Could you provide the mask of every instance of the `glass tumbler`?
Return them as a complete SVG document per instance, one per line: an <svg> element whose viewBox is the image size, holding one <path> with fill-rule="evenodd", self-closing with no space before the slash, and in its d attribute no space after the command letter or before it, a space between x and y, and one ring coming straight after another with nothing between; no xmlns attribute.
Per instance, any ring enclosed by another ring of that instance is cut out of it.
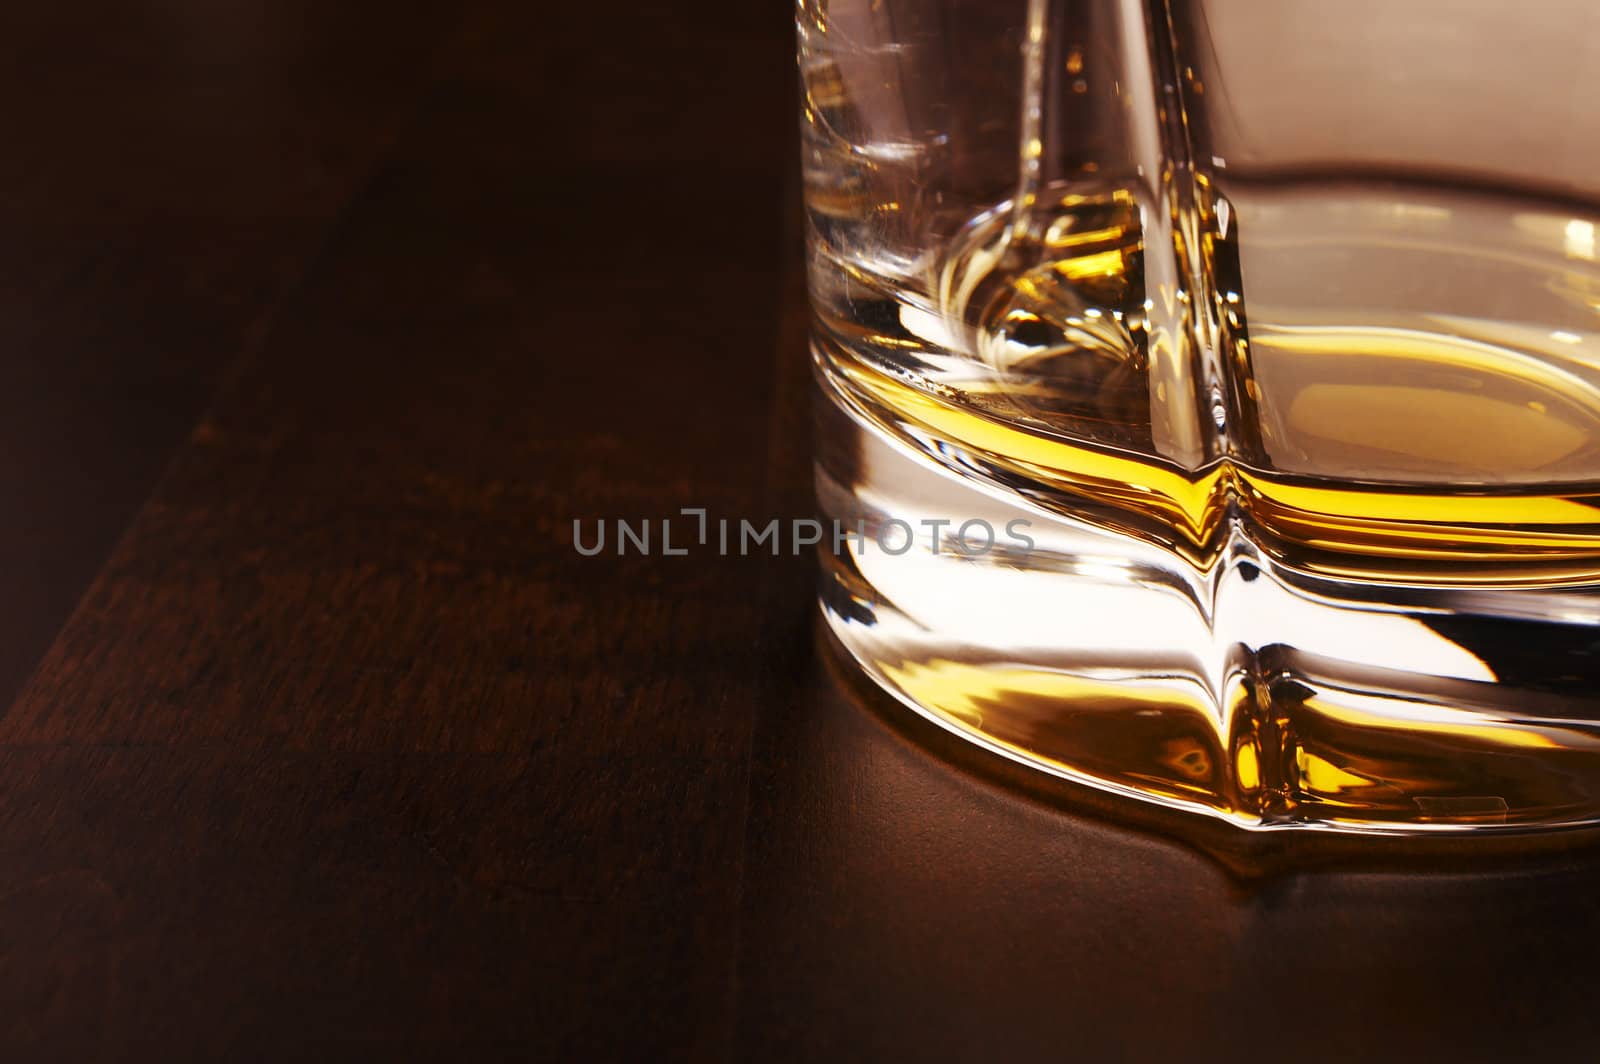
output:
<svg viewBox="0 0 1600 1064"><path fill-rule="evenodd" d="M837 640L876 682L917 711L988 748L1073 780L1254 827L1409 832L1533 829L1600 822L1600 26L1594 0L842 0L798 2L801 127L818 408L817 496L835 534L823 555L822 609Z"/></svg>

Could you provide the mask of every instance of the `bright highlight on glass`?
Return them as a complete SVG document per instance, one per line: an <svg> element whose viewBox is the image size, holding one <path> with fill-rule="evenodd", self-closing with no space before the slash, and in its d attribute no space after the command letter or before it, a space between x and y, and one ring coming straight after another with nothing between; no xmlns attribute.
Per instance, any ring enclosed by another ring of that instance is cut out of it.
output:
<svg viewBox="0 0 1600 1064"><path fill-rule="evenodd" d="M1028 518L1035 547L972 558L924 549L887 556L868 540L825 561L823 603L834 634L879 684L939 723L1007 755L1090 784L1256 826L1406 831L1544 827L1600 821L1600 117L1600 69L1590 55L1600 12L1589 0L1552 0L1533 9L1486 0L1030 0L802 0L798 8L805 179L821 417L817 491L826 515L847 522Z"/></svg>

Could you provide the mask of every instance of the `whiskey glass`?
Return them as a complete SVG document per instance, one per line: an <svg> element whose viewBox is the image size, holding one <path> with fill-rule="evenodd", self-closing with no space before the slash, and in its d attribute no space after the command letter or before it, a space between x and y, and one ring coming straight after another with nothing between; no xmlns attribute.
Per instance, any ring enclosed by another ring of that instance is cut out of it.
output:
<svg viewBox="0 0 1600 1064"><path fill-rule="evenodd" d="M1600 7L1589 0L1272 0L798 0L802 149L817 399L817 496L836 533L822 551L822 611L835 638L873 680L916 711L994 751L1072 780L1255 828L1398 832L1492 832L1582 826L1600 819Z"/></svg>

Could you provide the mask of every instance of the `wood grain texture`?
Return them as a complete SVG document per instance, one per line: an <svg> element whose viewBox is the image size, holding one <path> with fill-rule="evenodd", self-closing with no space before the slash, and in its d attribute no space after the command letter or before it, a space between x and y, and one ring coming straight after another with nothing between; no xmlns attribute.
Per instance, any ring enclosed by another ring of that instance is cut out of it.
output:
<svg viewBox="0 0 1600 1064"><path fill-rule="evenodd" d="M292 0L264 5L64 3L8 5L0 15L6 60L0 69L0 271L0 555L8 561L0 575L0 701L9 701L198 416L226 366L268 333L275 309L309 266L339 211L351 200L428 79L432 57L457 19L447 4L310 3Z"/></svg>
<svg viewBox="0 0 1600 1064"><path fill-rule="evenodd" d="M662 518L690 505L733 518L792 517L809 509L807 325L796 204L790 12L784 3L616 9L479 0L462 5L163 4L7 12L22 62L0 75L44 104L4 119L32 152L0 159L0 212L20 237L1 246L4 499L28 519L0 532L6 581L0 690L30 678L0 720L0 1044L9 1060L278 1060L287 1057L694 1059L1182 1059L1581 1056L1595 1041L1596 854L1579 848L1499 861L1277 868L1263 873L985 761L839 679L815 645L808 558L576 556L571 520Z"/></svg>
<svg viewBox="0 0 1600 1064"><path fill-rule="evenodd" d="M711 32L667 9L629 14L483 3L430 27L445 37L396 135L255 348L238 342L225 381L0 726L10 877L0 1001L12 1003L9 1045L28 1055L116 1056L133 1046L204 1058L371 1046L416 1052L546 1046L609 1058L659 1044L705 1056L728 1041L750 729L773 679L763 655L762 565L715 559L577 558L568 541L573 517L658 517L690 504L753 517L763 503L779 302L797 235L785 227L793 166L787 11L731 8Z"/></svg>

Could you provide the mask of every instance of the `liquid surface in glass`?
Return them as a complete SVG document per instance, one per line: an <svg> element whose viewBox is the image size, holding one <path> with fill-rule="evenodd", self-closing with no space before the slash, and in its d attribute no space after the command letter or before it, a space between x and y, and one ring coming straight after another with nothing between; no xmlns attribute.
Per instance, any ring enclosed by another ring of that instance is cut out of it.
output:
<svg viewBox="0 0 1600 1064"><path fill-rule="evenodd" d="M982 512L1009 497L1041 518L1043 547L1025 557L902 562L869 548L832 560L834 631L900 697L1006 751L1097 783L1220 812L1241 822L1459 826L1584 821L1600 812L1596 584L1600 569L1600 209L1557 190L1383 166L1231 170L1185 126L1206 88L1179 35L1151 46L1160 91L1125 94L1168 139L1136 178L1040 165L1053 91L1094 61L1058 37L1063 5L1034 1L1022 49L1023 121L1016 193L969 218L915 262L880 260L850 227L885 205L853 201L838 177L863 161L845 137L854 104L843 82L810 78L806 145L832 193L810 196L817 358L831 402L875 437L849 454L825 451L818 470L825 508L846 516ZM1151 4L1140 26L1153 36L1205 20L1205 3ZM910 454L955 475L924 479L896 464ZM845 599L871 604L872 625L851 620Z"/></svg>

